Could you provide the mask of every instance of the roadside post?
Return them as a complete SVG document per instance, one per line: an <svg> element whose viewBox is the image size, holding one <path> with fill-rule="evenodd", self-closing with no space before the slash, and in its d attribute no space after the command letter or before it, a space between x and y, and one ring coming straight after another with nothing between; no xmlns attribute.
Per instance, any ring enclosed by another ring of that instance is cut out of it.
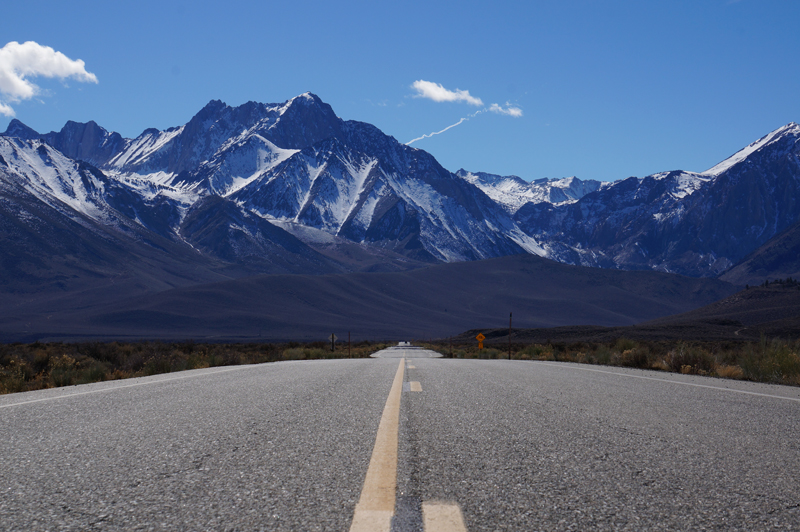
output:
<svg viewBox="0 0 800 532"><path fill-rule="evenodd" d="M509 325L508 346L508 360L511 360L511 343L512 321L512 314L514 314L510 312L509 319Z"/></svg>
<svg viewBox="0 0 800 532"><path fill-rule="evenodd" d="M337 339L336 335L333 333L332 333L329 338L331 342L331 351L334 352L335 350L335 342Z"/></svg>

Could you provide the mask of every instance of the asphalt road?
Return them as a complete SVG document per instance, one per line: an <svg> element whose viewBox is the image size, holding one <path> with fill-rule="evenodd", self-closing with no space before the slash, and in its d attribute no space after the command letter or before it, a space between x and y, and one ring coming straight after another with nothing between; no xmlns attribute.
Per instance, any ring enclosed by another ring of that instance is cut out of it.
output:
<svg viewBox="0 0 800 532"><path fill-rule="evenodd" d="M0 530L349 530L364 484L377 432L399 365L404 369L397 442L395 532L420 530L430 508L457 508L466 530L755 530L800 528L800 389L654 372L545 362L435 359L430 352L404 349L386 353L375 359L295 362L200 370L139 379L0 396Z"/></svg>

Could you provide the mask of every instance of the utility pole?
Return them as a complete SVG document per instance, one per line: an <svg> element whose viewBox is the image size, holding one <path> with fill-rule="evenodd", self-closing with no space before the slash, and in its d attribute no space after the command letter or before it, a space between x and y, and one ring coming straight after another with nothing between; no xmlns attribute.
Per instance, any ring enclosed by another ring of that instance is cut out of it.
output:
<svg viewBox="0 0 800 532"><path fill-rule="evenodd" d="M348 358L352 358L351 353L351 338L350 331L348 331Z"/></svg>
<svg viewBox="0 0 800 532"><path fill-rule="evenodd" d="M512 314L514 314L510 312L509 319L509 325L508 346L508 359L511 360L511 340L512 320Z"/></svg>

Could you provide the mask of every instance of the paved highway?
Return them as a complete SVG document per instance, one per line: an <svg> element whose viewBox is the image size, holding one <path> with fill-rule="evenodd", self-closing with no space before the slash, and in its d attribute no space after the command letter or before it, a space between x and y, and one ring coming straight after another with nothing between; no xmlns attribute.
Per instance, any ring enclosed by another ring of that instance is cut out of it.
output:
<svg viewBox="0 0 800 532"><path fill-rule="evenodd" d="M357 530L376 522L395 531L735 529L800 529L800 389L624 369L542 362L439 359L422 350L393 349L373 359L295 362L200 370L138 379L0 396L0 529L9 530Z"/></svg>

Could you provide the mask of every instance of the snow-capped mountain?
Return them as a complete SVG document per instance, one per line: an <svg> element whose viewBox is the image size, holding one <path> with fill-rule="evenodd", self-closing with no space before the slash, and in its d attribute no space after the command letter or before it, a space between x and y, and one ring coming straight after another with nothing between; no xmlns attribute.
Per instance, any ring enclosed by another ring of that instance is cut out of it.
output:
<svg viewBox="0 0 800 532"><path fill-rule="evenodd" d="M95 190L91 202L74 178L76 200L63 196L67 204L102 223L100 213L106 211L122 214L148 230L232 262L265 253L264 235L284 227L304 239L308 228L322 231L341 241L423 262L471 260L527 252L544 253L533 238L521 231L507 213L479 189L441 167L429 153L403 145L368 124L342 120L314 94L306 93L281 104L248 103L235 108L213 100L185 125L161 131L150 128L135 139L125 139L91 122L83 125L70 121L61 131L40 135L15 119L9 126L5 140L30 147L45 146L68 162L74 159L93 167L106 185ZM199 228L212 227L225 244L198 235ZM38 176L25 185L35 190Z"/></svg>
<svg viewBox="0 0 800 532"><path fill-rule="evenodd" d="M549 257L568 263L627 269L654 269L698 276L715 276L734 265L749 253L800 218L800 126L791 123L776 130L705 172L697 173L678 171L660 173L642 178L629 178L599 189L570 204L557 206L548 203L526 204L515 213L515 220L544 246Z"/></svg>
<svg viewBox="0 0 800 532"><path fill-rule="evenodd" d="M792 123L771 133L703 173L671 171L609 183L575 178L526 180L516 177L461 170L451 174L428 153L402 144L371 125L337 118L331 107L309 92L276 105L250 102L235 108L214 100L185 124L165 130L149 129L131 140L92 123L68 122L61 131L40 134L14 119L0 138L0 201L9 239L23 233L27 257L44 248L36 233L50 219L65 229L75 223L102 241L136 253L175 253L187 264L200 259L210 271L320 273L364 269L402 269L431 263L473 260L529 252L568 263L626 269L653 269L697 276L716 276L800 218L800 126Z"/></svg>
<svg viewBox="0 0 800 532"><path fill-rule="evenodd" d="M455 174L479 188L512 215L527 203L549 203L555 205L561 205L575 202L587 194L608 186L611 184L594 180L581 180L573 176L559 179L542 178L529 182L517 176L503 176L479 172L475 173L460 169Z"/></svg>

